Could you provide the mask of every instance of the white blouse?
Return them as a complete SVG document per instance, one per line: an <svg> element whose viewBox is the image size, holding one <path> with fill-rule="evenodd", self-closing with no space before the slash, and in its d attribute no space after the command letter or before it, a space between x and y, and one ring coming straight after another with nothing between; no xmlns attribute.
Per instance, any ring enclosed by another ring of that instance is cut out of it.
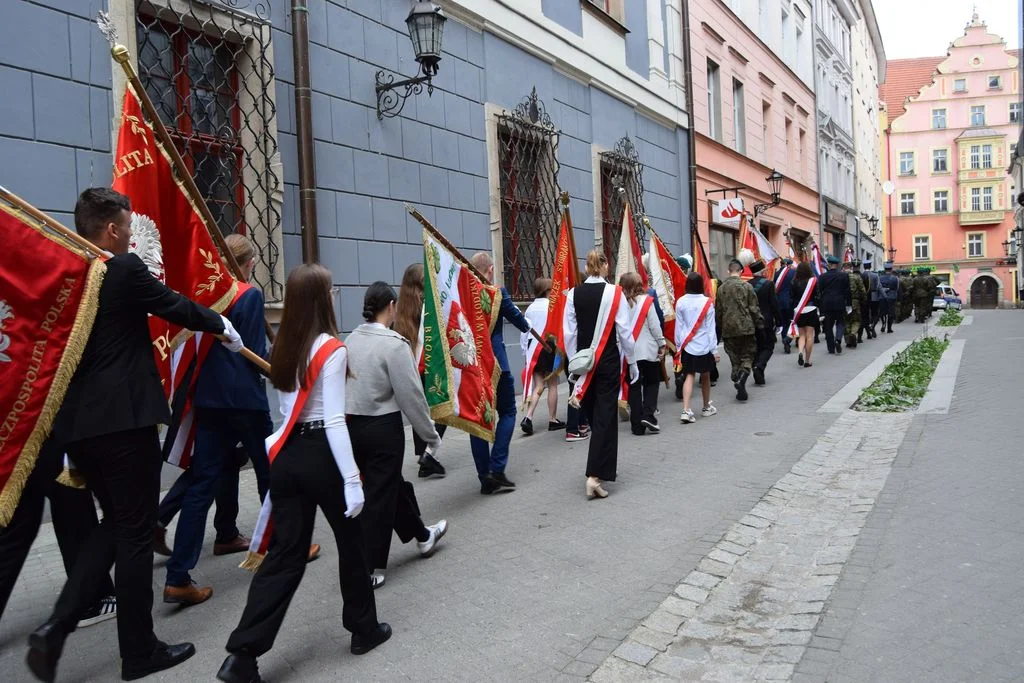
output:
<svg viewBox="0 0 1024 683"><path fill-rule="evenodd" d="M527 307L523 314L530 324L531 328L542 334L546 327L549 304L549 299L545 297L536 299ZM531 332L521 333L521 348L525 357L529 359L533 346L537 341Z"/></svg>
<svg viewBox="0 0 1024 683"><path fill-rule="evenodd" d="M646 319L641 325L639 334L635 342L635 356L637 360L641 360L654 362L658 361L658 350L665 345L665 339L653 301L647 310ZM636 328L640 305L645 297L649 295L643 294L636 303L631 302L631 315L633 319L632 328Z"/></svg>
<svg viewBox="0 0 1024 683"><path fill-rule="evenodd" d="M677 300L676 305L675 336L675 346L679 348L696 323L708 299L704 294L686 294ZM705 317L693 338L684 349L689 355L700 356L713 352L717 345L717 336L714 304L712 303Z"/></svg>
<svg viewBox="0 0 1024 683"><path fill-rule="evenodd" d="M635 363L634 342L632 337L631 320L631 312L624 294L620 293L620 297L615 319L615 328L620 352L630 364ZM567 293L567 301L563 318L563 326L566 354L570 359L577 351L577 343L578 331L574 299L575 288ZM609 285L603 278L596 276L589 276L585 282L591 284L595 283ZM595 338L601 332L596 330Z"/></svg>

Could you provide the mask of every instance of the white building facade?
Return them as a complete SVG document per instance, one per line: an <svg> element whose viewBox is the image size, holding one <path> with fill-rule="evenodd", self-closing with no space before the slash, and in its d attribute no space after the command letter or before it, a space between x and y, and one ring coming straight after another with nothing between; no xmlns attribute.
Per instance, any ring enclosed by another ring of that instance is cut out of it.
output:
<svg viewBox="0 0 1024 683"><path fill-rule="evenodd" d="M841 257L848 244L855 245L858 228L855 183L855 149L853 111L854 83L853 60L853 29L860 19L860 13L851 0L814 0L814 50L815 90L817 106L819 189L821 196L821 211L822 222L819 243L824 251Z"/></svg>
<svg viewBox="0 0 1024 683"><path fill-rule="evenodd" d="M876 268L881 267L884 257L880 224L883 210L882 176L880 148L879 87L885 80L886 56L871 0L858 0L861 18L852 29L853 55L853 128L855 144L855 206L859 227L855 243L855 253L863 260L870 259Z"/></svg>

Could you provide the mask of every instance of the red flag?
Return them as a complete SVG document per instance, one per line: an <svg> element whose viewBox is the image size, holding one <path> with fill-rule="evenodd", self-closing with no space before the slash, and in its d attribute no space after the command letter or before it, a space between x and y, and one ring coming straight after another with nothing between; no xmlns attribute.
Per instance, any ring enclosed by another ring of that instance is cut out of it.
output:
<svg viewBox="0 0 1024 683"><path fill-rule="evenodd" d="M0 486L0 527L8 524L17 506L23 489L87 343L97 311L99 291L106 268L101 260L91 258L82 250L65 242L6 204L0 204L0 265L0 378Z"/></svg>
<svg viewBox="0 0 1024 683"><path fill-rule="evenodd" d="M693 235L693 240L698 248L695 249L694 268L704 278L705 288L705 295L713 299L715 298L717 287L712 276L710 264L698 231L694 230Z"/></svg>
<svg viewBox="0 0 1024 683"><path fill-rule="evenodd" d="M552 276L552 285L549 295L549 303L547 321L542 337L546 341L550 336L554 338L556 347L564 353L565 349L564 342L563 318L568 292L579 284L579 275L573 228L570 215L566 209L563 213L558 242L556 248Z"/></svg>
<svg viewBox="0 0 1024 683"><path fill-rule="evenodd" d="M686 277L681 268L673 258L669 250L652 230L650 236L650 268L651 286L655 289L665 320L663 329L666 339L670 344L674 344L675 334L675 309L676 301L685 294Z"/></svg>
<svg viewBox="0 0 1024 683"><path fill-rule="evenodd" d="M237 295L237 284L217 250L210 233L199 212L175 176L171 160L144 117L138 96L130 86L125 91L121 123L115 156L113 188L130 198L132 206L132 251L138 254L154 275L172 289L218 312L226 312ZM156 317L149 317L155 357L166 397L171 400L177 389L184 387L187 392L192 389L211 337L198 335L192 340L192 333ZM191 429L187 429L178 438L168 439L165 454L169 461L186 468L191 452ZM190 428L188 399L179 417Z"/></svg>

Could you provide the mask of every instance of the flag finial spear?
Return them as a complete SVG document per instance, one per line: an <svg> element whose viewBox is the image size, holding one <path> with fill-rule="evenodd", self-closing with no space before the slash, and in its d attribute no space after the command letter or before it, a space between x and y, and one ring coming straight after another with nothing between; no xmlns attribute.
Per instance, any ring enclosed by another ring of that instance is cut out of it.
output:
<svg viewBox="0 0 1024 683"><path fill-rule="evenodd" d="M560 195L561 201L564 207L568 207L570 199L568 191L563 190Z"/></svg>
<svg viewBox="0 0 1024 683"><path fill-rule="evenodd" d="M108 13L103 10L97 13L96 22L100 31L106 39L112 48L118 43L118 37L116 28Z"/></svg>

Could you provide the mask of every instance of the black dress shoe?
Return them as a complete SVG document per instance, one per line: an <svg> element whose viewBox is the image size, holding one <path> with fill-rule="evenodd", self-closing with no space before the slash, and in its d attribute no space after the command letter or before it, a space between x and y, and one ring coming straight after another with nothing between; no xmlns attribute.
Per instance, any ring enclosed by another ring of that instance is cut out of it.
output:
<svg viewBox="0 0 1024 683"><path fill-rule="evenodd" d="M392 633L392 629L388 623L379 623L376 629L368 635L364 636L353 634L351 641L351 653L355 655L361 655L369 652L378 646L390 639Z"/></svg>
<svg viewBox="0 0 1024 683"><path fill-rule="evenodd" d="M444 466L430 454L424 454L419 461L418 478L427 478L433 476L443 477L447 474Z"/></svg>
<svg viewBox="0 0 1024 683"><path fill-rule="evenodd" d="M29 650L26 657L26 664L34 676L42 681L51 682L55 680L57 663L60 657L67 632L61 623L55 620L51 620L38 627L28 638Z"/></svg>
<svg viewBox="0 0 1024 683"><path fill-rule="evenodd" d="M230 683L263 683L259 673L256 658L245 654L229 654L224 661L217 674L217 679Z"/></svg>
<svg viewBox="0 0 1024 683"><path fill-rule="evenodd" d="M196 651L193 643L184 643L169 645L158 641L156 647L148 657L132 659L122 659L122 680L126 681L139 679L154 673L174 667L195 655Z"/></svg>

